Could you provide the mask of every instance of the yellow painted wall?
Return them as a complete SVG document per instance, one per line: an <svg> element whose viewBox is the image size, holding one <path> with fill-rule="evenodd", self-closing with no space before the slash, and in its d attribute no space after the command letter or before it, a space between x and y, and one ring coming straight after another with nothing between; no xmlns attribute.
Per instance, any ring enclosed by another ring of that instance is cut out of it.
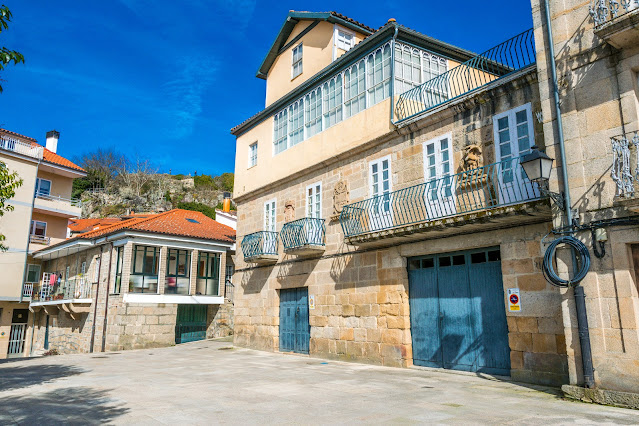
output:
<svg viewBox="0 0 639 426"><path fill-rule="evenodd" d="M68 219L64 217L55 216L33 211L33 220L38 221L42 221L47 223L46 236L51 238L50 244L53 245L66 239ZM43 244L30 244L29 249L30 251L39 250L45 247Z"/></svg>
<svg viewBox="0 0 639 426"><path fill-rule="evenodd" d="M14 207L13 211L6 212L0 219L0 233L7 237L3 244L9 248L6 252L0 252L0 269L2 273L0 280L0 298L20 299L25 260L25 251L27 247L31 212L31 207L34 191L37 168L37 162L6 155L0 153L0 160L6 164L10 171L16 171L23 181L22 185L16 189L16 195L7 203Z"/></svg>
<svg viewBox="0 0 639 426"><path fill-rule="evenodd" d="M8 347L9 343L11 326L13 311L16 309L28 309L28 303L4 302L0 301L0 359L4 359L7 358ZM30 339L31 333L28 326L25 337L24 354L28 354L30 347ZM31 313L28 313L28 325L30 325L32 320Z"/></svg>
<svg viewBox="0 0 639 426"><path fill-rule="evenodd" d="M273 157L273 116L237 138L234 194L236 198L271 183L329 159L349 150L383 135L391 131L390 116L390 100L386 99L378 104L359 113L280 153ZM258 141L258 154L257 165L247 170L248 162L248 145Z"/></svg>
<svg viewBox="0 0 639 426"><path fill-rule="evenodd" d="M71 178L40 170L38 173L38 177L44 179L52 181L51 188L51 196L59 196L68 199L72 198L71 197L73 181L73 178Z"/></svg>
<svg viewBox="0 0 639 426"><path fill-rule="evenodd" d="M300 40L279 55L269 70L266 87L266 106L268 106L306 81L328 65L333 61L334 25L327 22L320 22L317 26L304 35ZM292 63L292 51L300 42L303 43L303 72L292 80ZM311 21L303 21L297 24L286 43L292 40L310 25ZM364 38L363 34L356 33L356 44Z"/></svg>

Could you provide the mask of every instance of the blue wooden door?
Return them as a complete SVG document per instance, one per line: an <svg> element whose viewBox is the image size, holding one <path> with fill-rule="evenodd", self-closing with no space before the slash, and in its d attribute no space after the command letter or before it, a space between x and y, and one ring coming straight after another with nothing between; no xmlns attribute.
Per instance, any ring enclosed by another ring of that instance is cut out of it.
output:
<svg viewBox="0 0 639 426"><path fill-rule="evenodd" d="M409 289L414 363L418 365L497 374L510 374L510 358L499 249L482 249L460 253L444 254L409 260Z"/></svg>
<svg viewBox="0 0 639 426"><path fill-rule="evenodd" d="M295 288L295 289L280 290L280 351L303 353L308 354L309 350L310 330L308 304L308 288Z"/></svg>

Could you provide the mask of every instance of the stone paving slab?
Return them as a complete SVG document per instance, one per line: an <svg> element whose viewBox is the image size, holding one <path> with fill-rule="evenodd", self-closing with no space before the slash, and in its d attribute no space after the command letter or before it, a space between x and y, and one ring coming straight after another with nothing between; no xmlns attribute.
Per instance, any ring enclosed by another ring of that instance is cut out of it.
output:
<svg viewBox="0 0 639 426"><path fill-rule="evenodd" d="M305 356L262 352L232 347L228 341L203 341L167 348L116 353L67 355L0 362L0 425L23 424L207 424L350 424L354 423L505 424L639 424L638 411L563 400L558 389L521 384L468 374L428 369L402 369L323 360Z"/></svg>

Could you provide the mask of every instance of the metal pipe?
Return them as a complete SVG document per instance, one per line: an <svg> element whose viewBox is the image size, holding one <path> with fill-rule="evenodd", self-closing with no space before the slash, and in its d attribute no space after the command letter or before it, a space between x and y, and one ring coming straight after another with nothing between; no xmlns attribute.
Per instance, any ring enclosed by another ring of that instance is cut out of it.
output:
<svg viewBox="0 0 639 426"><path fill-rule="evenodd" d="M592 359L587 315L584 290L582 286L578 285L574 287L574 293L576 308L578 327L578 331L582 356L583 371L585 387L589 388L594 388L595 384L594 377L594 369Z"/></svg>
<svg viewBox="0 0 639 426"><path fill-rule="evenodd" d="M550 14L549 1L544 0L545 18L550 60L550 68L553 86L553 91L558 134L565 204L564 206L567 223L571 235L574 233L569 184L565 154L565 146L558 86L556 71L556 65L554 47L554 41L552 31ZM578 331L582 356L582 366L585 386L589 388L594 388L594 370L593 365L586 306L585 301L585 293L583 287L578 285L574 287L574 292L577 320ZM573 251L573 265L577 264L576 263Z"/></svg>

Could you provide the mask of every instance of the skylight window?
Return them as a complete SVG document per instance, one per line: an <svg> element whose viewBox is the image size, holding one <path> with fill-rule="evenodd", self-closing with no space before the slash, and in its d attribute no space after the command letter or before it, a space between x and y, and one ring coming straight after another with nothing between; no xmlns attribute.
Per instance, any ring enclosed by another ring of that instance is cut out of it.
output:
<svg viewBox="0 0 639 426"><path fill-rule="evenodd" d="M200 222L194 219L190 218L186 218L186 220L192 223L199 224Z"/></svg>

